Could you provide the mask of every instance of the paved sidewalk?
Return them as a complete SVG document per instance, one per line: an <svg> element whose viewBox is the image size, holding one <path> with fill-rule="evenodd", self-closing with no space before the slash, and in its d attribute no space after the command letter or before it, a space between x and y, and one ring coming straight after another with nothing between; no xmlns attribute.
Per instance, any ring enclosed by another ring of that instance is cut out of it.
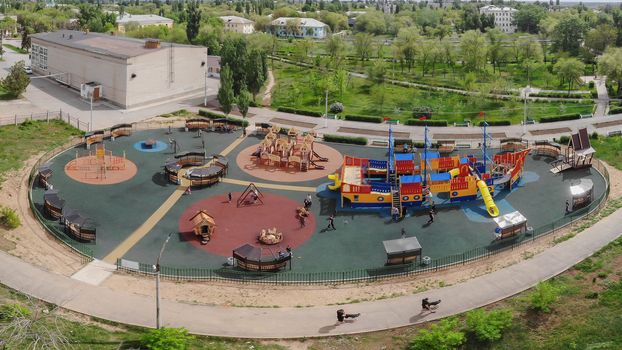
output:
<svg viewBox="0 0 622 350"><path fill-rule="evenodd" d="M559 274L592 254L621 235L622 210L618 210L577 236L559 244L529 259L504 269L451 286L418 294L383 300L342 306L349 312L362 312L361 317L351 323L336 324L336 306L301 308L250 308L195 305L166 300L162 304L163 324L170 327L185 327L193 333L220 336L256 338L295 338L357 333L388 329L427 321L457 314L501 300L531 287L541 281ZM0 283L43 300L60 305L70 310L121 323L151 327L155 325L155 302L154 298L94 286L43 270L5 253L0 251ZM443 299L440 307L435 314L420 314L420 299L426 297Z"/></svg>

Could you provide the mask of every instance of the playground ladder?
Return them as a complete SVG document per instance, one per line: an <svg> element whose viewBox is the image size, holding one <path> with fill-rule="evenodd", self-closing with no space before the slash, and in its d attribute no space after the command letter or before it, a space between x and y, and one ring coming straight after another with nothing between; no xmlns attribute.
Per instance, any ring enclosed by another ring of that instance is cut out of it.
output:
<svg viewBox="0 0 622 350"><path fill-rule="evenodd" d="M401 219L402 215L402 208L399 191L395 190L397 191L393 191L392 202L392 207L397 207L399 210L399 216Z"/></svg>

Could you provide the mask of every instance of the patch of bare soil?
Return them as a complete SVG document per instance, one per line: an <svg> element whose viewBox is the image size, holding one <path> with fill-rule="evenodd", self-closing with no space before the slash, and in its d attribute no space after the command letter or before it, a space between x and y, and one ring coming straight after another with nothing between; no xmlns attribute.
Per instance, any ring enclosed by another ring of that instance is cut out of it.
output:
<svg viewBox="0 0 622 350"><path fill-rule="evenodd" d="M69 276L82 267L82 259L64 245L60 243L45 230L31 212L28 199L28 179L31 168L41 155L37 155L30 158L22 169L10 172L6 175L6 179L0 190L0 204L14 209L18 212L22 225L15 230L6 230L0 229L0 249L1 249L30 263L41 267L49 271Z"/></svg>

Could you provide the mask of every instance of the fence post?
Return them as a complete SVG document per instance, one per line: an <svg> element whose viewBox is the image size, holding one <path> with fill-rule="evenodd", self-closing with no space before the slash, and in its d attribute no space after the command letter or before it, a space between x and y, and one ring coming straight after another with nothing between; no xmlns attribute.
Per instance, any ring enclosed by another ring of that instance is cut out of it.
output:
<svg viewBox="0 0 622 350"><path fill-rule="evenodd" d="M46 111L46 122L49 123L49 111Z"/></svg>
<svg viewBox="0 0 622 350"><path fill-rule="evenodd" d="M33 115L33 114L31 111L30 120L33 121L34 120Z"/></svg>
<svg viewBox="0 0 622 350"><path fill-rule="evenodd" d="M80 131L80 121L78 117L77 122L77 127Z"/></svg>
<svg viewBox="0 0 622 350"><path fill-rule="evenodd" d="M14 123L17 127L18 122L17 124L17 114L15 114L14 119Z"/></svg>
<svg viewBox="0 0 622 350"><path fill-rule="evenodd" d="M60 108L59 111L59 119L62 119L62 108Z"/></svg>

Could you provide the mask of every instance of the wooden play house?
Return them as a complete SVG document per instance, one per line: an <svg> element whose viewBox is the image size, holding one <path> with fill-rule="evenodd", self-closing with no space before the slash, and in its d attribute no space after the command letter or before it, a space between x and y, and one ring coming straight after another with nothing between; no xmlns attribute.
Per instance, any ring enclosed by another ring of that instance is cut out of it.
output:
<svg viewBox="0 0 622 350"><path fill-rule="evenodd" d="M214 218L203 210L200 210L193 216L189 219L193 225L193 230L196 236L201 236L201 243L205 244L210 241L213 234L216 226Z"/></svg>
<svg viewBox="0 0 622 350"><path fill-rule="evenodd" d="M591 146L589 136L586 128L584 128L579 130L577 134L572 134L567 147L565 149L561 159L556 162L552 163L553 168L550 171L555 174L568 169L576 169L590 167L593 157L593 155L596 151Z"/></svg>

